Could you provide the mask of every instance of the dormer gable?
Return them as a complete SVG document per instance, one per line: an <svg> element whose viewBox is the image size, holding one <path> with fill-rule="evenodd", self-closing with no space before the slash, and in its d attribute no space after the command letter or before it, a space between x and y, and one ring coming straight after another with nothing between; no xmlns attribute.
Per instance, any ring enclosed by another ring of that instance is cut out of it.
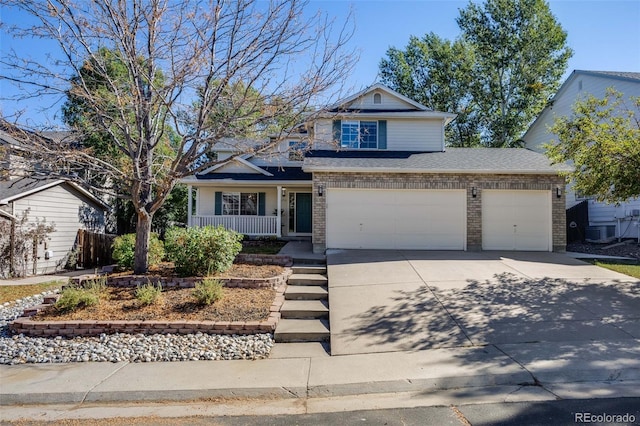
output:
<svg viewBox="0 0 640 426"><path fill-rule="evenodd" d="M375 112L398 112L421 111L430 111L430 109L423 105L397 92L382 84L378 83L365 89L334 104L329 110L332 112L340 112L353 111L366 112L370 111Z"/></svg>

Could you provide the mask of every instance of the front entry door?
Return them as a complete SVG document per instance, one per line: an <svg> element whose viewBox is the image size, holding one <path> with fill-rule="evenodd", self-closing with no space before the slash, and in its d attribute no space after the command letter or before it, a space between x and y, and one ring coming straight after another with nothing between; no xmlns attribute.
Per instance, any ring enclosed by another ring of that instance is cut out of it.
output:
<svg viewBox="0 0 640 426"><path fill-rule="evenodd" d="M312 193L296 193L296 222L295 233L312 233Z"/></svg>

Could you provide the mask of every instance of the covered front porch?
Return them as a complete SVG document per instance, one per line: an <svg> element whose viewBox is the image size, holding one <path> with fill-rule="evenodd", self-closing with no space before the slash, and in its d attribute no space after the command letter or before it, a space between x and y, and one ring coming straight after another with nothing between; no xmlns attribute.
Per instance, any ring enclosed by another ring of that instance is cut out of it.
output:
<svg viewBox="0 0 640 426"><path fill-rule="evenodd" d="M206 181L188 185L188 226L221 226L249 236L310 236L312 232L312 195L311 185L297 182L284 182L278 185L267 185L255 182L235 182Z"/></svg>

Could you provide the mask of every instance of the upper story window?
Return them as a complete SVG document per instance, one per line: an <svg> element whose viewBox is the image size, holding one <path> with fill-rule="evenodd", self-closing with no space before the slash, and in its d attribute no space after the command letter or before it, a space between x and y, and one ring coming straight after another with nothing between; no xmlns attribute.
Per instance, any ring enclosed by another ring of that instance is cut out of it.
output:
<svg viewBox="0 0 640 426"><path fill-rule="evenodd" d="M341 147L345 148L360 149L378 149L378 121L342 121L341 126Z"/></svg>
<svg viewBox="0 0 640 426"><path fill-rule="evenodd" d="M373 103L376 104L381 104L382 102L382 97L380 93L375 93L373 97Z"/></svg>
<svg viewBox="0 0 640 426"><path fill-rule="evenodd" d="M308 149L308 145L306 141L296 140L298 141L289 141L289 161L304 161L304 152Z"/></svg>

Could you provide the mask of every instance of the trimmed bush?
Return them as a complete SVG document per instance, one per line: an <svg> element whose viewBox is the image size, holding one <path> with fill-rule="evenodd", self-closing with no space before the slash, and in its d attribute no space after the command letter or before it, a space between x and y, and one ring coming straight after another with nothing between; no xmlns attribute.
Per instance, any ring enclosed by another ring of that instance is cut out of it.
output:
<svg viewBox="0 0 640 426"><path fill-rule="evenodd" d="M113 249L112 256L118 265L123 268L129 269L133 268L135 253L135 234L131 233L116 237L111 248ZM149 265L155 265L162 261L165 255L164 245L158 238L158 234L152 233L150 238L149 251L148 255Z"/></svg>
<svg viewBox="0 0 640 426"><path fill-rule="evenodd" d="M137 300L144 306L151 305L159 301L162 294L162 287L160 283L154 284L149 281L147 283L142 285L138 285L135 294Z"/></svg>
<svg viewBox="0 0 640 426"><path fill-rule="evenodd" d="M176 272L182 276L204 276L226 271L232 266L233 261L242 248L241 242L242 234L228 230L221 226L215 227L214 226L182 228L173 227L168 230L165 237L165 246L169 260L174 262Z"/></svg>
<svg viewBox="0 0 640 426"><path fill-rule="evenodd" d="M224 294L223 285L219 280L211 278L205 278L202 282L196 283L195 288L192 294L200 305L209 305L216 302L222 298Z"/></svg>

